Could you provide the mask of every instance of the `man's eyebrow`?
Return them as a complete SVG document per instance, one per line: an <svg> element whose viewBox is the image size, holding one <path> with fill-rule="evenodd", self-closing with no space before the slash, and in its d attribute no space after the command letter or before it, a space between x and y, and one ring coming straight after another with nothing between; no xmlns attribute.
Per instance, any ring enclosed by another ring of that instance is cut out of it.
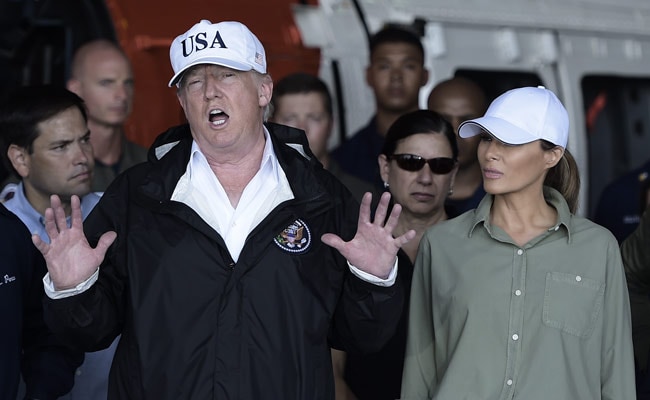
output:
<svg viewBox="0 0 650 400"><path fill-rule="evenodd" d="M75 140L65 139L61 139L63 140L57 140L49 143L50 147L54 147L71 143Z"/></svg>

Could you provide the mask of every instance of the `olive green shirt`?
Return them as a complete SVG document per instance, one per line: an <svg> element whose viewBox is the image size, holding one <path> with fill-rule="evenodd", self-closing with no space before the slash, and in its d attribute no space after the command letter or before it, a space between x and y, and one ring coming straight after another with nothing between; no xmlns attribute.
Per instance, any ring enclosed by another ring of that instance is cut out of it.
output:
<svg viewBox="0 0 650 400"><path fill-rule="evenodd" d="M118 175L127 169L139 163L146 161L147 157L147 148L125 139L122 154L119 161L114 165L106 165L97 160L95 162L91 191L100 192L104 192L110 184L116 177Z"/></svg>
<svg viewBox="0 0 650 400"><path fill-rule="evenodd" d="M558 223L520 248L502 229L490 224L489 214L493 198L487 194L476 209L431 227L423 237L416 260L411 296L408 338L401 399L478 400L516 399L529 400L593 400L600 399L635 400L635 389L629 302L619 248L616 240L609 231L583 218L570 214L567 204L557 191L545 187L545 198L558 212Z"/></svg>

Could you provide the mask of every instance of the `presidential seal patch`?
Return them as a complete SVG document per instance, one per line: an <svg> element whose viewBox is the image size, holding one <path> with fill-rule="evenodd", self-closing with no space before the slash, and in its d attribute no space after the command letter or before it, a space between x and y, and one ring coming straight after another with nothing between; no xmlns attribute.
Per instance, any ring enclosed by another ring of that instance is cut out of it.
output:
<svg viewBox="0 0 650 400"><path fill-rule="evenodd" d="M274 242L283 250L293 253L301 253L307 250L311 243L311 234L309 229L305 222L300 219L297 219L286 228L278 235L274 238Z"/></svg>

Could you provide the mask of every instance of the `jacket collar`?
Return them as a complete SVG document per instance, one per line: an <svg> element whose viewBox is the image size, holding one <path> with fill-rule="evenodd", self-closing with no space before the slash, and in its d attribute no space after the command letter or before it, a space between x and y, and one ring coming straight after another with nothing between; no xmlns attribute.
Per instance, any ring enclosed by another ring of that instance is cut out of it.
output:
<svg viewBox="0 0 650 400"><path fill-rule="evenodd" d="M307 139L303 131L286 126L272 123L264 123L270 136L277 159L289 182L296 201L312 201L327 195L316 176L318 170L322 170L322 166L317 160L309 148ZM185 172L189 160L193 138L188 123L170 129L158 136L148 153L148 160L152 167L138 188L144 195L162 203L170 199L178 181Z"/></svg>

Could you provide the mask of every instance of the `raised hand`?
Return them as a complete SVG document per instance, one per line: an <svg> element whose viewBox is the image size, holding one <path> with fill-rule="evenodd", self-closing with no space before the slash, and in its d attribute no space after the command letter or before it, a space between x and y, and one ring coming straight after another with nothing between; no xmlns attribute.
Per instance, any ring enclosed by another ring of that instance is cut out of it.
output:
<svg viewBox="0 0 650 400"><path fill-rule="evenodd" d="M45 258L50 276L56 290L62 290L75 287L89 278L99 266L103 260L106 252L117 236L115 232L107 232L102 235L95 249L90 246L83 232L82 217L79 198L75 194L71 198L71 227L67 225L65 213L58 195L51 195L51 208L46 209L45 216L45 228L50 240L49 244L43 241L39 235L32 235L32 241Z"/></svg>
<svg viewBox="0 0 650 400"><path fill-rule="evenodd" d="M357 231L354 238L348 242L343 241L338 235L330 233L324 234L320 239L326 244L335 248L353 265L359 269L382 279L387 278L394 265L396 255L400 247L415 237L416 232L411 230L396 238L391 235L397 224L401 209L399 204L394 205L388 219L384 225L390 199L390 193L385 192L381 198L376 211L374 221L370 220L371 215L370 206L372 198L372 193L364 193L360 207L359 218Z"/></svg>

